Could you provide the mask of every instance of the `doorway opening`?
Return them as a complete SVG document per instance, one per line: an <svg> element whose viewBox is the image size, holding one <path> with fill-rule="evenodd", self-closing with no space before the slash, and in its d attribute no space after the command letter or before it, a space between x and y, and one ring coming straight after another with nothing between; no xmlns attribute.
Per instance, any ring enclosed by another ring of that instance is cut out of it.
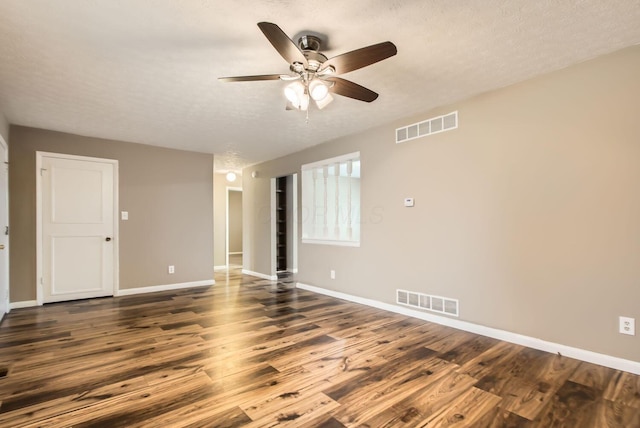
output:
<svg viewBox="0 0 640 428"><path fill-rule="evenodd" d="M298 182L297 184L298 173L288 175L279 177L272 179L272 196L271 200L272 212L272 223L271 227L272 231L272 254L271 269L272 275L282 275L288 273L297 273L298 269L297 251L298 241L298 215L297 211L298 201Z"/></svg>
<svg viewBox="0 0 640 428"><path fill-rule="evenodd" d="M226 263L227 269L234 268L242 268L243 264L243 235L242 224L243 220L242 207L242 188L236 187L227 187L226 198L226 243L225 247L226 257Z"/></svg>

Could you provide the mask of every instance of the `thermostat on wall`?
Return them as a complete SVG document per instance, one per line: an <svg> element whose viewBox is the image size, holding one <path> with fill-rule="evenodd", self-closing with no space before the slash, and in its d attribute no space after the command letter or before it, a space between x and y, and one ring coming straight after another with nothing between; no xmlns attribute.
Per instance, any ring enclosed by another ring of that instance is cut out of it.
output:
<svg viewBox="0 0 640 428"><path fill-rule="evenodd" d="M414 199L412 198L405 198L404 201L404 206L407 207L414 207Z"/></svg>

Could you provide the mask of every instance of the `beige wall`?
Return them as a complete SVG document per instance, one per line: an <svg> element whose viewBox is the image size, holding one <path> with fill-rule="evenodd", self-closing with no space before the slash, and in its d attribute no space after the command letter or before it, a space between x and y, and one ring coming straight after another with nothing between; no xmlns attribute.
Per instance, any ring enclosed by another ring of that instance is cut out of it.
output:
<svg viewBox="0 0 640 428"><path fill-rule="evenodd" d="M7 143L8 143L9 138L9 124L4 115L1 111L0 113L0 134Z"/></svg>
<svg viewBox="0 0 640 428"><path fill-rule="evenodd" d="M299 170L301 164L360 150L362 163L362 236L360 248L299 244L299 282L394 304L396 287L459 299L461 320L640 362L640 336L622 336L617 331L618 315L634 317L640 322L640 122L637 115L640 90L640 46L625 50L443 108L419 114L366 132L323 144L293 155L244 169L245 178L257 170L260 178L245 180L245 268L270 275L269 178ZM394 129L458 109L460 129L396 145ZM404 197L415 197L415 208L403 208ZM329 280L329 270L336 269L336 280Z"/></svg>
<svg viewBox="0 0 640 428"><path fill-rule="evenodd" d="M229 197L229 252L235 253L242 252L242 191L231 191L228 193Z"/></svg>
<svg viewBox="0 0 640 428"><path fill-rule="evenodd" d="M11 166L9 178L10 182L11 266L11 302L36 299L35 203L35 151L42 151L114 159L119 160L119 210L129 212L129 221L120 221L120 271L119 280L121 289L170 284L212 279L213 243L213 159L211 155L87 137L12 125L10 145ZM169 264L175 265L176 273L170 276L166 270Z"/></svg>

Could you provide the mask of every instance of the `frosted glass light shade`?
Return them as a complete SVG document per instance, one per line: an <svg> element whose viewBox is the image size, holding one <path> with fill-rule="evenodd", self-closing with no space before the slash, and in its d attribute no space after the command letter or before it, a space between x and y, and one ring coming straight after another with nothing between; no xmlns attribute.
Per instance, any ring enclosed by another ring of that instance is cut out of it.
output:
<svg viewBox="0 0 640 428"><path fill-rule="evenodd" d="M298 100L298 96L297 92L294 88L295 83L292 84L287 86L286 86L284 90L285 97L294 105L299 104Z"/></svg>
<svg viewBox="0 0 640 428"><path fill-rule="evenodd" d="M324 99L328 95L329 89L324 83L319 80L312 80L309 86L309 90L311 97L316 101L320 101Z"/></svg>
<svg viewBox="0 0 640 428"><path fill-rule="evenodd" d="M319 109L323 109L325 107L333 101L333 96L332 98L331 94L327 94L323 99L315 101L317 106Z"/></svg>
<svg viewBox="0 0 640 428"><path fill-rule="evenodd" d="M284 93L288 101L296 108L301 108L304 101L305 95L305 89L304 85L300 82L296 81L285 87ZM308 99L307 102L308 105Z"/></svg>

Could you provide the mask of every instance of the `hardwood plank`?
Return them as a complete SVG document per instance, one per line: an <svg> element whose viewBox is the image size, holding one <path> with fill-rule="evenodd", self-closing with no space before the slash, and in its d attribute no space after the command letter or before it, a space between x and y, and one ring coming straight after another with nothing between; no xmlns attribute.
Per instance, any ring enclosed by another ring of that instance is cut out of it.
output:
<svg viewBox="0 0 640 428"><path fill-rule="evenodd" d="M303 366L305 373L304 378L290 379L280 382L281 388L272 390L270 395L264 394L260 397L250 399L241 407L254 420L261 419L278 409L291 405L300 401L304 401L333 385L347 383L356 378L362 373L367 373L387 363L387 361L375 356L369 356L365 353L351 350L351 352L346 351L339 356L326 357L311 364Z"/></svg>
<svg viewBox="0 0 640 428"><path fill-rule="evenodd" d="M121 382L117 382L93 389L66 395L56 395L47 393L47 398L44 400L35 400L30 396L30 401L34 403L10 401L4 402L1 408L0 419L0 426L18 426L25 421L25 414L29 422L41 421L60 414L82 409L109 398L137 391L148 386L143 376Z"/></svg>
<svg viewBox="0 0 640 428"><path fill-rule="evenodd" d="M449 391L459 388L466 389L476 381L466 375L459 375L447 376L455 370L456 366L445 361L433 358L425 362L415 364L395 373L384 382L374 383L362 388L358 388L353 392L337 400L342 406L334 415L337 420L348 426L366 423L370 426L377 426L377 422L372 424L369 420L383 413L386 409L407 398L418 395L420 391L442 379L446 379ZM450 396L457 395L453 391Z"/></svg>
<svg viewBox="0 0 640 428"><path fill-rule="evenodd" d="M299 399L292 403L281 408L275 408L266 415L246 425L249 428L259 428L276 426L287 427L298 427L304 424L314 424L315 420L321 417L326 413L340 406L338 403L321 393L317 393L303 399Z"/></svg>
<svg viewBox="0 0 640 428"><path fill-rule="evenodd" d="M640 427L640 413L635 408L627 406L619 402L615 402L603 399L597 402L594 416L590 424L584 425L588 428L598 428L602 427L615 428L621 428Z"/></svg>
<svg viewBox="0 0 640 428"><path fill-rule="evenodd" d="M463 393L440 413L433 417L424 421L423 426L427 426L435 428L440 427L447 427L455 425L470 426L476 424L500 402L501 398L476 388L471 388Z"/></svg>
<svg viewBox="0 0 640 428"><path fill-rule="evenodd" d="M640 409L640 376L634 375L630 373L617 371L612 377L604 393L604 398L613 401L615 401L633 408Z"/></svg>
<svg viewBox="0 0 640 428"><path fill-rule="evenodd" d="M128 427L143 424L150 416L167 411L176 406L183 406L201 395L206 395L211 389L211 381L205 374L199 374L180 384L163 384L158 386L139 389L135 392L103 400L88 407L70 412L62 413L57 416L32 424L26 424L25 427L37 426L42 427L58 427L63 426L86 427L93 426ZM175 397L180 397L179 402Z"/></svg>
<svg viewBox="0 0 640 428"><path fill-rule="evenodd" d="M568 380L556 393L549 408L542 417L538 418L541 426L560 426L587 427L591 425L596 418L597 410L597 402L602 394L593 388L575 383Z"/></svg>
<svg viewBox="0 0 640 428"><path fill-rule="evenodd" d="M525 348L513 358L506 362L503 366L480 379L476 387L503 397L500 407L530 420L534 420L543 409L556 392L564 383L577 367L579 361L527 348Z"/></svg>
<svg viewBox="0 0 640 428"><path fill-rule="evenodd" d="M476 426L487 428L528 428L537 427L536 423L513 413L503 409L498 406L487 413L481 419L476 422Z"/></svg>
<svg viewBox="0 0 640 428"><path fill-rule="evenodd" d="M601 391L605 391L616 372L616 370L607 367L585 363L580 363L574 372L569 378L570 381L586 386L594 388Z"/></svg>
<svg viewBox="0 0 640 428"><path fill-rule="evenodd" d="M483 336L473 336L473 334L469 340L438 355L438 357L445 360L462 366L464 364L472 360L500 342L496 339L494 339ZM432 350L431 346L427 345Z"/></svg>
<svg viewBox="0 0 640 428"><path fill-rule="evenodd" d="M208 428L212 427L221 428L235 428L244 427L251 423L251 419L238 407L234 407L229 410L211 415L194 412L190 416L188 420L183 419L174 425L175 428L183 427L188 428ZM149 426L146 422L145 425Z"/></svg>
<svg viewBox="0 0 640 428"><path fill-rule="evenodd" d="M388 426L420 426L444 412L473 387L475 380L469 376L455 372L456 366L445 362L445 370L424 384L419 386L413 393L392 405L370 416L366 421L366 425L379 427ZM499 402L499 396L495 402Z"/></svg>
<svg viewBox="0 0 640 428"><path fill-rule="evenodd" d="M442 338L424 343L424 346L437 352L443 354L451 351L474 338L473 334L460 330L456 330Z"/></svg>
<svg viewBox="0 0 640 428"><path fill-rule="evenodd" d="M498 370L502 370L505 364L514 359L524 348L521 346L503 342L499 342L494 346L472 359L464 363L458 370L461 373L467 374L477 379L481 379Z"/></svg>

